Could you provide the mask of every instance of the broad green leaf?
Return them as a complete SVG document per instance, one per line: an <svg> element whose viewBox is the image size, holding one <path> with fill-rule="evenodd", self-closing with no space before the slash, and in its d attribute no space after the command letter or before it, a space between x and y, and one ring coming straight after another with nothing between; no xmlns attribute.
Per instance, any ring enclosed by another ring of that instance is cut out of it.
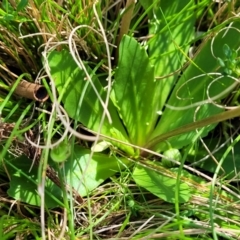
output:
<svg viewBox="0 0 240 240"><path fill-rule="evenodd" d="M192 40L194 32L195 16L192 12L194 4L194 0L180 0L182 1L171 0L167 1L162 1L155 4L152 10L149 14L149 34L152 36L148 42L149 49L148 51L151 64L155 66L155 77L161 77L171 75L167 77L156 80L159 81L158 89L153 90L162 92L158 100L159 106L158 110L162 110L167 99L179 75L173 73L182 67L190 45L189 42ZM147 8L146 3L144 0L144 7ZM147 3L152 5L152 0Z"/></svg>
<svg viewBox="0 0 240 240"><path fill-rule="evenodd" d="M135 168L133 173L133 177L136 183L140 186L146 189L153 194L164 200L168 202L173 203L175 202L175 194L177 182L176 179L168 177L159 173L160 172L156 172L151 169L140 166L139 166ZM191 195L190 192L189 186L185 183L181 182L179 188L179 203L183 203L188 201ZM156 169L159 166L155 166Z"/></svg>
<svg viewBox="0 0 240 240"><path fill-rule="evenodd" d="M11 197L17 200L36 206L40 206L41 202L38 192L37 187L38 189L38 167L34 165L31 169L32 162L27 157L23 156L16 158L13 156L8 155L7 159L8 159L5 163L8 173L11 177L10 182L10 187L7 192ZM46 207L51 208L61 206L62 193L61 189L56 186L53 182L46 178L45 191L45 203Z"/></svg>
<svg viewBox="0 0 240 240"><path fill-rule="evenodd" d="M58 91L60 95L63 95L62 99L65 109L71 118L78 120L91 130L98 131L103 113L103 108L97 96L89 82L85 80L85 75L84 71L80 69L74 61L70 53L64 50L59 52L55 51L51 52L48 58L51 74L55 82ZM101 129L101 133L127 143L129 142L127 134L122 124L115 107L111 100L108 105L108 107L112 120L112 124L111 125L106 117ZM106 99L106 92L96 76L93 74L92 79L97 90L103 101ZM131 155L134 155L132 148L128 146L114 142L115 145ZM90 75L92 70L86 65Z"/></svg>
<svg viewBox="0 0 240 240"><path fill-rule="evenodd" d="M115 74L114 91L119 113L128 132L131 143L141 146L144 145L147 140L149 134L153 129L156 123L157 117L158 101L160 94L159 87L158 89L159 82L154 80L154 69L150 64L146 51L134 38L128 36L124 36L120 44L118 66Z"/></svg>
<svg viewBox="0 0 240 240"><path fill-rule="evenodd" d="M66 181L70 186L70 184L78 191L81 196L86 196L91 191L101 184L105 180L118 172L123 169L132 163L126 159L121 158L120 160L115 157L100 153L96 153L90 158L91 151L75 145L74 154L74 159L64 162L64 173L66 177Z"/></svg>
<svg viewBox="0 0 240 240"><path fill-rule="evenodd" d="M216 76L210 75L206 75L188 82L192 78L200 75L204 73L208 73L217 72L219 67L217 59L212 56L210 47L211 41L207 40L200 48L201 50L196 56L193 61L183 74L174 89L168 102L169 106L182 107L190 106L194 103L208 99L207 95L207 91L209 91L209 96L214 97L222 92L234 83L234 80L226 76L215 82ZM204 103L199 108L197 106L183 110L175 110L167 107L164 111L152 137L158 136L171 130L179 128L184 125L194 121L194 115L196 120L203 119L223 111L223 110L211 104ZM224 58L224 54L222 50L223 45L226 43L232 48L236 48L240 43L240 38L236 37L237 31L230 28L225 32L223 31L217 36L213 45L213 51L216 57ZM170 138L168 143L174 148L180 148L190 143L196 134L194 130L193 132ZM206 135L215 125L210 125L203 129L202 137ZM157 147L155 146L154 150L165 150L165 145L160 143ZM240 28L240 24L237 23L233 26ZM210 88L208 90L209 83L213 83Z"/></svg>

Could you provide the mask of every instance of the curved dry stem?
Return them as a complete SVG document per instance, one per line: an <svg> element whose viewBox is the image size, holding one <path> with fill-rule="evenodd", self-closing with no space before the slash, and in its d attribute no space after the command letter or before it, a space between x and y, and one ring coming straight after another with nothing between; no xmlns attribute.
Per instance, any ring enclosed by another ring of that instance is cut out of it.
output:
<svg viewBox="0 0 240 240"><path fill-rule="evenodd" d="M62 106L60 105L59 107L61 112L60 113L62 118L65 117L67 118L66 122L65 130L61 137L54 143L53 144L49 143L44 145L41 145L37 144L30 139L28 137L26 133L25 132L25 137L26 139L33 147L41 149L51 149L57 146L62 142L63 142L65 138L66 138L69 131L68 127L66 127L66 126L70 126L70 121L68 115ZM55 104L53 104L52 111L50 115L50 117L48 127L49 128L52 120L54 118L55 112ZM63 115L62 115L62 111L65 114ZM46 130L49 132L48 130L50 129ZM58 116L60 119L59 115Z"/></svg>
<svg viewBox="0 0 240 240"><path fill-rule="evenodd" d="M234 27L233 27L227 26L229 27L224 28L217 32L215 36L213 38L211 42L211 51L212 55L216 60L217 58L214 53L213 49L213 45L216 37L217 37L217 35L223 31L226 31L225 35L226 33L227 35L227 31L230 29L233 29L237 31L239 34L240 32L240 30ZM238 50L240 48L239 46ZM224 35L223 36L224 38Z"/></svg>
<svg viewBox="0 0 240 240"><path fill-rule="evenodd" d="M85 27L90 29L102 36L101 34L91 27L86 25L82 25L73 29L69 37L69 46L70 52L75 62L78 66L81 69L85 72L86 76L86 78L90 83L93 89L101 104L103 108L105 113L107 116L110 123L112 123L111 117L109 111L108 112L106 101L104 104L104 102L99 94L92 81L91 77L87 71L87 70L77 51L76 45L74 40L73 37L74 33L79 29ZM111 77L109 80L110 85L111 87ZM104 40L106 40L106 36L105 35ZM111 67L111 64L110 62L110 66ZM108 52L109 54L109 49ZM108 104L108 99L107 102ZM110 70L112 69L110 68ZM108 47L107 48L108 50Z"/></svg>
<svg viewBox="0 0 240 240"><path fill-rule="evenodd" d="M240 80L232 76L227 76L230 78L234 80L236 82L230 86L220 93L212 97L209 96L209 90L212 84L225 76L220 73L205 73L207 74L202 74L194 77L188 80L182 85L178 88L177 93L178 93L183 86L191 81L201 77L208 76L216 75L219 76L219 77L215 79L208 85L206 94L207 93L208 98L209 99L197 102L196 102L187 106L181 107L175 107L171 105L167 104L165 104L166 107L171 109L174 110L180 110L178 111L189 109L195 107L201 106L201 105L210 103L215 104L215 102L214 101L219 99L231 91L239 84ZM177 96L179 99L184 100L188 100L187 98L183 99L178 96ZM226 108L225 106L224 108Z"/></svg>

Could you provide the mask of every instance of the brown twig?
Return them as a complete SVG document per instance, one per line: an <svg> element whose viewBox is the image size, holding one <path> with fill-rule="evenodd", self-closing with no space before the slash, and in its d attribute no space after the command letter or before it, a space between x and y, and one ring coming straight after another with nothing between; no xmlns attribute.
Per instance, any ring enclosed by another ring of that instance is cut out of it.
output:
<svg viewBox="0 0 240 240"><path fill-rule="evenodd" d="M22 80L18 85L15 90L14 93L20 96L37 101L41 102L45 102L48 98L49 96L46 89L43 85L35 84L36 83L31 83L25 80Z"/></svg>

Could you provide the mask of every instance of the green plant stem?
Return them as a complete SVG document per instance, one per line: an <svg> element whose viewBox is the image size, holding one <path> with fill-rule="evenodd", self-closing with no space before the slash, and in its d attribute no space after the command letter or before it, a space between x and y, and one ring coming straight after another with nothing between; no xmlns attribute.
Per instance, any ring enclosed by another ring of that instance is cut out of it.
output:
<svg viewBox="0 0 240 240"><path fill-rule="evenodd" d="M0 113L1 113L7 103L10 99L11 96L14 92L17 86L22 79L24 77L29 75L25 73L23 74L21 74L14 84L12 86L10 90L8 95L6 97L4 101L0 106Z"/></svg>
<svg viewBox="0 0 240 240"><path fill-rule="evenodd" d="M7 140L6 144L3 146L3 150L0 154L0 160L2 160L9 149L12 141L15 136L18 136L18 130L23 120L26 115L30 110L33 106L33 103L29 104L21 115L18 120L15 124L13 129L8 139Z"/></svg>
<svg viewBox="0 0 240 240"><path fill-rule="evenodd" d="M59 165L60 164L57 164L55 165L58 172L59 178L62 186L61 187L63 195L64 206L67 212L67 219L69 220L69 224L68 224L70 232L69 234L70 234L72 240L74 239L74 226L72 221L70 220L73 219L71 208L73 211L73 207L72 209L70 205L69 207L68 194L68 193L64 184L64 177L61 173L61 171ZM72 202L71 200L70 202Z"/></svg>
<svg viewBox="0 0 240 240"><path fill-rule="evenodd" d="M149 143L144 147L150 149L154 148L154 146L160 142L161 142L174 136L189 132L197 129L200 128L208 126L208 125L217 123L240 116L240 107L236 107L236 108L215 115L189 124L187 124L179 128L173 130L161 135L156 137L149 141Z"/></svg>
<svg viewBox="0 0 240 240"><path fill-rule="evenodd" d="M11 88L7 85L3 84L5 83L0 82L0 89L4 89L5 90L10 91Z"/></svg>

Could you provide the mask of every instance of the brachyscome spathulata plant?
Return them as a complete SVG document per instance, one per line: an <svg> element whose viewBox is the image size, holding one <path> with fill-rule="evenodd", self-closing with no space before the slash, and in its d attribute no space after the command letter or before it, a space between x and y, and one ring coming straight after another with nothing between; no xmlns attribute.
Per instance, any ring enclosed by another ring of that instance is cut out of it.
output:
<svg viewBox="0 0 240 240"><path fill-rule="evenodd" d="M224 90L232 85L234 81L231 77L221 76L216 82L213 74L207 74L214 72L218 67L218 63L211 53L211 40L204 42L201 47L201 51L192 59L188 59L187 52L189 45L194 33L194 16L190 10L195 4L191 1L171 4L163 3L161 7L157 6L149 13L150 23L149 29L152 36L147 44L148 54L145 46L141 46L133 37L124 36L120 44L118 64L114 74L114 80L111 98L109 104L108 109L113 120L111 125L106 118L100 132L109 141L128 156L139 159L145 152L131 146L134 145L156 151L161 152L171 149L180 149L196 140L195 128L206 126L200 130L199 136L205 136L215 126L210 123L217 123L217 118L204 122L200 125L195 124L191 128L191 123L213 116L224 111L207 100L219 95ZM81 70L76 71L76 65L67 51L50 53L48 58L52 77L56 81L56 85L59 92L65 91L63 98L63 104L70 117L76 119L92 131L98 131L103 110L94 92L87 82L82 81L85 75ZM174 172L171 179L169 173L165 174L137 167L133 174L135 181L142 186L149 188L143 184L155 178L155 185L160 190L148 189L167 201L174 201L175 195L176 176ZM227 34L221 33L215 38L213 48L220 58L222 53L217 50L226 42L233 47L238 44L238 39L234 38L236 31L229 29ZM184 183L180 183L180 202L186 201L189 197L189 187ZM100 95L104 99L106 95L102 85L95 74L92 79ZM181 75L167 76L182 67L185 59L189 60L189 66L184 69ZM177 136L171 135L165 138L161 137L179 128ZM82 93L82 89L85 89L83 100L79 104L79 97ZM183 14L174 15L174 10ZM157 79L163 75L166 79ZM143 175L148 178L141 180ZM161 117L157 114L162 111ZM165 107L166 102L170 107ZM176 26L176 22L182 23ZM220 96L216 101L220 100L222 96ZM181 129L187 126L187 130ZM168 183L167 191L161 189L166 189Z"/></svg>
<svg viewBox="0 0 240 240"><path fill-rule="evenodd" d="M211 103L203 104L198 103L214 97L233 84L234 80L224 75L216 81L212 88L208 89L209 85L215 80L213 74L207 74L215 71L218 66L216 59L212 57L210 39L201 45L201 50L193 59L189 59L187 54L194 32L195 19L191 9L195 6L193 0L170 3L164 3L160 6L154 6L143 4L146 9L150 9L149 14L149 30L152 36L144 47L131 36L124 36L120 44L118 64L113 73L114 81L108 108L112 120L111 124L106 117L100 130L102 137L109 142L124 155L141 161L142 156L148 156L145 151L140 151L138 146L159 152L171 150L178 150L196 140L196 136L205 136L214 126L209 124L218 122L213 119L197 125L197 122L224 111ZM104 110L102 105L88 81L85 80L86 73L78 67L67 49L49 52L48 61L51 77L54 81L65 109L71 118L81 123L91 131L98 132ZM150 168L136 167L133 173L133 177L136 182L158 196L169 202L175 201L176 197L175 191L179 192L178 202L186 202L190 196L190 192L188 184L176 180L179 173L166 169L160 164L151 164ZM81 177L82 166L81 161L85 164L86 156L90 156L90 150L84 150L76 146L73 150L73 159L64 163L66 169L74 174L74 188L80 181L84 182L84 188L79 192L84 196L90 190L97 186L106 178L110 176L109 165L111 161L111 174L119 168L119 160L104 154L96 153L90 162L89 174L86 175L84 181ZM216 38L213 48L217 51L226 41L231 48L238 44L238 39L233 37L236 33L232 28L225 34L220 34ZM103 83L99 79L98 75L85 62L86 69L90 74L95 87L102 99L107 98ZM182 70L182 74L168 75L181 69L186 59L190 61L188 66ZM197 135L193 129L205 127ZM125 163L121 167L127 165L127 158L121 158ZM93 180L100 174L102 180ZM158 79L164 75L165 79ZM238 23L234 23L238 29ZM147 185L150 181L151 186Z"/></svg>

